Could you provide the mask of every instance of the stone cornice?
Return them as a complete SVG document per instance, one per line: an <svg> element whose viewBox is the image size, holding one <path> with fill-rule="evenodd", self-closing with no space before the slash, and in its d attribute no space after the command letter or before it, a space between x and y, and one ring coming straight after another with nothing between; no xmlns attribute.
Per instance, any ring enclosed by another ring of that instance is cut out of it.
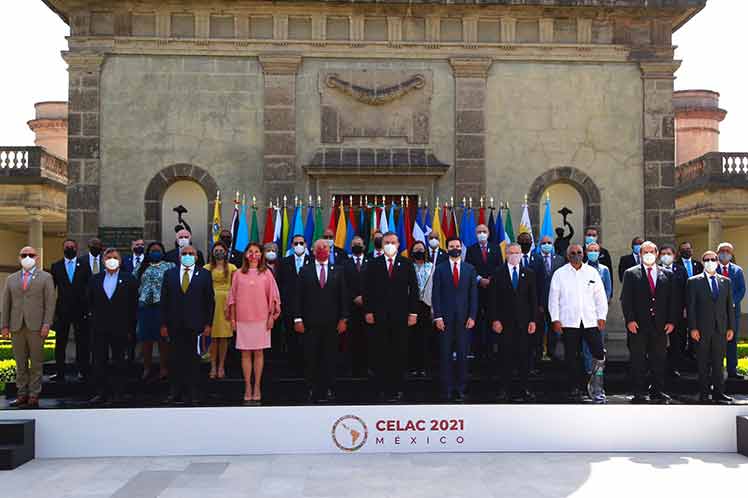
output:
<svg viewBox="0 0 748 498"><path fill-rule="evenodd" d="M265 74L278 75L295 75L302 61L302 57L298 55L260 55L259 60Z"/></svg>
<svg viewBox="0 0 748 498"><path fill-rule="evenodd" d="M492 58L450 58L449 62L453 69L455 77L460 78L480 78L484 79L488 77L488 72L493 62Z"/></svg>
<svg viewBox="0 0 748 498"><path fill-rule="evenodd" d="M681 61L677 60L672 60L670 61L640 62L640 67L643 79L675 79L674 73L681 66Z"/></svg>
<svg viewBox="0 0 748 498"><path fill-rule="evenodd" d="M81 51L62 51L62 57L68 64L68 70L85 70L91 72L96 71L100 71L102 65L105 57L104 53Z"/></svg>

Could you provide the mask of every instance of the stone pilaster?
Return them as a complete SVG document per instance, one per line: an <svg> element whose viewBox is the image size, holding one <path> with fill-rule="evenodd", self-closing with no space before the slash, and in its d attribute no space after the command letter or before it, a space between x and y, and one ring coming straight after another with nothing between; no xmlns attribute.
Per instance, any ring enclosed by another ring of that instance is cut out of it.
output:
<svg viewBox="0 0 748 498"><path fill-rule="evenodd" d="M294 191L296 172L296 150L295 91L297 70L302 60L301 56L289 55L259 56L264 75L264 93L263 112L264 116L263 191L266 199L282 198L284 194L290 194Z"/></svg>
<svg viewBox="0 0 748 498"><path fill-rule="evenodd" d="M456 105L455 124L455 194L458 198L471 197L478 199L485 190L486 175L485 170L485 142L486 138L485 107L488 72L493 61L488 58L453 58L449 60L454 72Z"/></svg>
<svg viewBox="0 0 748 498"><path fill-rule="evenodd" d="M68 170L69 182L67 188L67 218L68 236L78 241L79 245L84 246L87 239L98 235L100 191L100 128L99 124L100 98L100 74L104 56L100 54L68 52L64 52L63 57L68 64L69 80L68 133Z"/></svg>
<svg viewBox="0 0 748 498"><path fill-rule="evenodd" d="M675 206L674 183L675 151L674 126L674 115L672 101L674 74L680 63L672 60L660 62L641 62L640 66L643 80L643 98L644 102L643 129L644 206L644 237L660 243L673 241L675 234L675 225L674 212Z"/></svg>

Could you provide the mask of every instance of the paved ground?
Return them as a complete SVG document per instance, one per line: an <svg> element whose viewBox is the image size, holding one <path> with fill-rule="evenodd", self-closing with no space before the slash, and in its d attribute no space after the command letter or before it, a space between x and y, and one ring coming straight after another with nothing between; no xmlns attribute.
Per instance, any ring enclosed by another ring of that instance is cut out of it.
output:
<svg viewBox="0 0 748 498"><path fill-rule="evenodd" d="M359 498L400 497L476 498L491 497L523 498L556 497L686 497L727 496L741 493L748 479L748 458L733 454L473 454L373 455L344 455L132 458L106 459L35 460L14 471L0 473L0 488L3 496L18 498L174 498L355 497Z"/></svg>

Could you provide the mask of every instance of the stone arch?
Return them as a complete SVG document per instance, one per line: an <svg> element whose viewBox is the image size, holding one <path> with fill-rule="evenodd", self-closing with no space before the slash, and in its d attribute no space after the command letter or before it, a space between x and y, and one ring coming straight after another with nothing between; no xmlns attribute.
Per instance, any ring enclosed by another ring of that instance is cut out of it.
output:
<svg viewBox="0 0 748 498"><path fill-rule="evenodd" d="M208 200L208 217L205 221L208 227L208 234L211 234L212 219L211 219L218 190L217 184L212 176L205 170L197 166L182 163L169 166L159 171L151 180L146 188L144 202L145 211L144 230L144 237L148 240L160 240L162 224L162 200L167 189L175 182L184 180L196 182L204 190ZM168 245L169 241L163 241Z"/></svg>
<svg viewBox="0 0 748 498"><path fill-rule="evenodd" d="M567 166L550 169L536 178L533 182L528 192L528 209L532 220L537 220L538 224L542 223L539 206L542 201L541 196L546 189L553 184L564 183L573 186L581 196L584 206L584 225L583 229L589 226L595 227L602 237L601 220L600 191L594 181L585 173L574 167Z"/></svg>

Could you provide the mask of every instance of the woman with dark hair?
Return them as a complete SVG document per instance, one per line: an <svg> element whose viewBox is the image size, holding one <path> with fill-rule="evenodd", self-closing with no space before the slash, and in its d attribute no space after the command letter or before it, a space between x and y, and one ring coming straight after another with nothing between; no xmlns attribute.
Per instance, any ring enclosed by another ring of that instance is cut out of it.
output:
<svg viewBox="0 0 748 498"><path fill-rule="evenodd" d="M150 378L154 343L158 342L160 369L159 376L161 380L165 380L168 374L168 343L160 336L161 319L160 302L163 277L167 270L176 267L173 263L164 261L165 248L161 242L156 241L149 244L146 249L144 259L138 270L137 277L140 281L139 292L139 304L137 334L138 342L142 343L144 371L141 379L146 380Z"/></svg>
<svg viewBox="0 0 748 498"><path fill-rule="evenodd" d="M264 364L263 350L271 346L271 331L276 320L280 314L280 298L277 285L271 271L267 269L262 247L256 243L250 243L245 252L241 270L234 274L228 300L232 328L237 332L236 348L241 351L245 388L244 399L245 403L259 402L261 398L261 381ZM252 383L252 373L254 378Z"/></svg>
<svg viewBox="0 0 748 498"><path fill-rule="evenodd" d="M418 317L417 324L410 329L409 344L411 375L416 376L424 376L431 365L431 353L434 349L432 343L435 339L433 333L433 326L431 306L431 295L434 264L428 261L426 246L422 241L415 241L410 250L409 254L414 263L419 288Z"/></svg>
<svg viewBox="0 0 748 498"><path fill-rule="evenodd" d="M209 258L209 263L203 268L211 273L215 295L215 310L211 334L211 342L209 350L211 362L211 368L209 376L212 379L217 378L221 379L225 377L225 363L229 342L233 335L233 330L228 316L226 303L233 275L237 267L228 261L230 253L228 248L221 240L214 243Z"/></svg>

